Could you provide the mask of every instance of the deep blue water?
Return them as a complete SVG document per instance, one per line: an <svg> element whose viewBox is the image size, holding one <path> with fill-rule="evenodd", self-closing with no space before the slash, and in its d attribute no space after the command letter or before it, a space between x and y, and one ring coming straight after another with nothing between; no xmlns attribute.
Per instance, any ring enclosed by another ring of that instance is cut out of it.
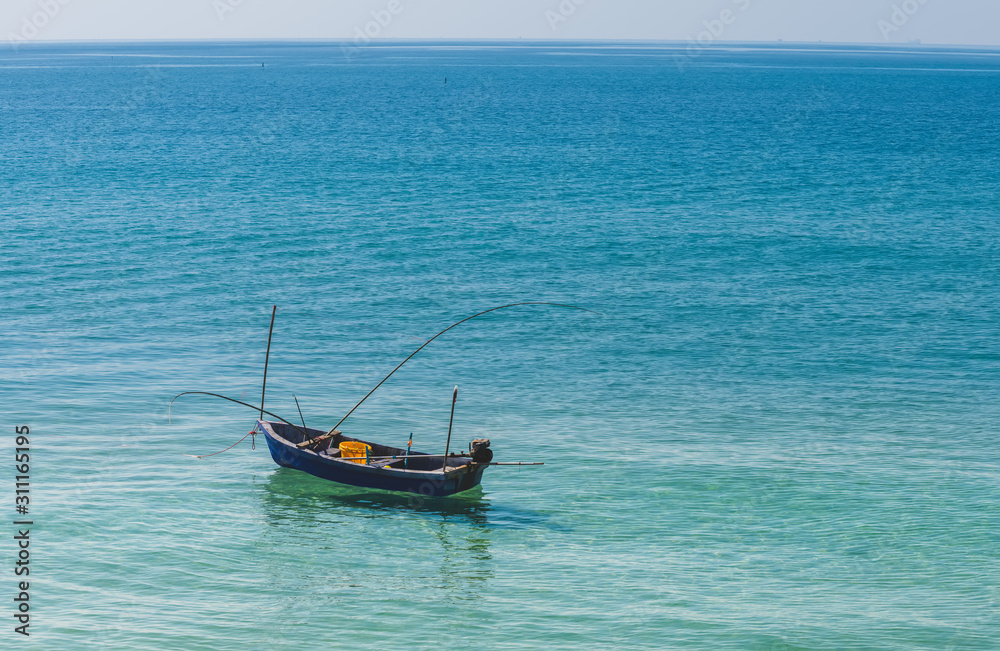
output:
<svg viewBox="0 0 1000 651"><path fill-rule="evenodd" d="M693 58L665 45L413 43L351 50L320 43L34 45L0 55L0 361L6 450L12 455L15 424L32 431L32 636L19 640L7 611L1 639L40 649L438 648L991 649L1000 637L1000 200L1000 53L973 50L790 46L713 48ZM452 385L460 385L456 438L490 437L499 460L546 461L542 468L490 468L480 490L442 502L340 487L273 465L263 444L197 460L238 440L254 422L253 411L206 397L170 398L182 390L208 390L258 402L270 307L278 305L266 405L295 421L294 392L311 427L329 427L405 356L448 323L498 304L533 300L573 303L602 314L530 306L498 312L456 328L416 356L340 428L352 435L434 452L443 447ZM14 543L3 535L0 595L14 596ZM13 461L3 475L8 513L13 514Z"/></svg>

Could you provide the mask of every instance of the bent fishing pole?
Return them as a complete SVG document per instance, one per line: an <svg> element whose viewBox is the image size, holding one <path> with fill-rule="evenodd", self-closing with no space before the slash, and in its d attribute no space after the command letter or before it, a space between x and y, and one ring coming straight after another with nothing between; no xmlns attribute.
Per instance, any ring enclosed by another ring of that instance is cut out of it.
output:
<svg viewBox="0 0 1000 651"><path fill-rule="evenodd" d="M334 436L339 426L369 397L398 370L418 353L437 338L461 324L491 312L518 306L533 305L543 305L568 308L598 314L600 313L573 305L548 302L520 302L500 306L488 309L465 318L449 326L436 334L414 351L398 365L377 384L336 423L326 434L310 439L298 444L297 447L304 448Z"/></svg>

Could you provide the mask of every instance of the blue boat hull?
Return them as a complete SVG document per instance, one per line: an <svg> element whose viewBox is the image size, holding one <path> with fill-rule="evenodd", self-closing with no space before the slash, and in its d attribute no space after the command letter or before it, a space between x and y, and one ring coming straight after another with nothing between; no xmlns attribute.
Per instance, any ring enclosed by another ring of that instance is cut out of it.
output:
<svg viewBox="0 0 1000 651"><path fill-rule="evenodd" d="M296 469L317 477L338 483L367 488L413 493L429 497L447 496L470 489L480 484L486 464L476 464L468 457L449 457L447 473L442 472L440 457L431 457L422 453L412 453L407 463L409 469L379 467L342 460L308 449L300 449L295 444L304 439L302 431L277 422L258 421L257 427L264 435L273 460L280 466ZM404 450L364 442L372 445L375 455L404 453ZM311 438L325 433L318 430L305 429ZM339 437L343 440L359 440Z"/></svg>

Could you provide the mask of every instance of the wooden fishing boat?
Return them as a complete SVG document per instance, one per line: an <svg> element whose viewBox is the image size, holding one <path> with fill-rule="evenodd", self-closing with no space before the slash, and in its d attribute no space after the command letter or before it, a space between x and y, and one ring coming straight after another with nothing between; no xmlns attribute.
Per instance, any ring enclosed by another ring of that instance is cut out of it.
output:
<svg viewBox="0 0 1000 651"><path fill-rule="evenodd" d="M274 462L280 466L296 469L327 480L360 487L415 493L428 497L444 497L478 486L492 458L488 440L483 439L472 442L472 452L451 453L448 457L407 450L344 436L339 431L323 439L328 432L273 421L257 420L256 429L263 434ZM298 447L303 443L316 438L322 439L319 443ZM348 454L364 454L364 456L344 456Z"/></svg>
<svg viewBox="0 0 1000 651"><path fill-rule="evenodd" d="M307 428L299 408L302 428L264 408L268 364L276 305L272 310L265 360L260 406L254 405L216 393L201 391L185 391L173 397L171 404L180 396L196 394L212 396L259 411L259 417L253 429L242 439L222 451L207 455L193 455L203 459L227 451L249 436L263 433L273 460L280 466L297 469L320 478L352 486L414 493L429 497L447 496L479 486L485 469L491 465L504 466L545 465L541 462L493 462L489 439L477 439L471 442L469 451L457 453L449 452L458 386L454 390L444 455L436 455L402 449L344 436L337 428L369 397L399 369L434 340L458 325L494 311L522 305L541 305L562 307L591 312L575 306L548 302L521 302L490 308L454 323L436 334L414 351L378 383L328 431ZM278 420L264 420L265 414Z"/></svg>

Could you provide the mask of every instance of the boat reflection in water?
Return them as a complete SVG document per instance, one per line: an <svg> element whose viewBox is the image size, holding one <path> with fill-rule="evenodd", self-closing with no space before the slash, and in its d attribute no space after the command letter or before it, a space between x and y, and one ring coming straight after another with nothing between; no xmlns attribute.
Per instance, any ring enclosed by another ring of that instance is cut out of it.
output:
<svg viewBox="0 0 1000 651"><path fill-rule="evenodd" d="M341 599L344 592L362 586L369 590L435 590L447 601L468 601L478 594L483 582L492 579L494 563L490 548L495 528L488 523L493 507L480 486L450 498L426 498L422 496L344 486L281 467L265 478L254 481L260 491L264 530L257 546L269 550L272 579L279 584L291 581L315 583L318 578Z"/></svg>
<svg viewBox="0 0 1000 651"><path fill-rule="evenodd" d="M446 498L425 497L421 495L369 489L333 483L307 475L292 469L279 468L263 483L266 501L282 507L273 515L291 520L306 518L326 518L334 514L368 517L398 515L406 513L439 516L444 521L455 521L478 527L487 527L492 507L481 486Z"/></svg>

